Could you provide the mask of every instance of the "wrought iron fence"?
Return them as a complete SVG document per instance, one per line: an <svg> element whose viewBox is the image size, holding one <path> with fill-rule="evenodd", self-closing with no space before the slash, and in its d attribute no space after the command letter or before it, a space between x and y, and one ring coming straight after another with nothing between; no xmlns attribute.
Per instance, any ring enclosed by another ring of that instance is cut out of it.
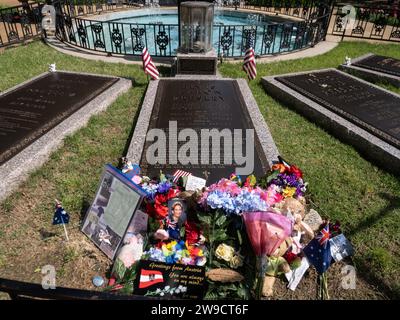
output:
<svg viewBox="0 0 400 320"><path fill-rule="evenodd" d="M384 6L375 7L371 6L353 5L355 6L342 4L333 6L332 11L332 16L329 28L329 34L339 36L343 38L347 37L368 39L384 41L400 42L400 7L395 5L383 7Z"/></svg>
<svg viewBox="0 0 400 320"><path fill-rule="evenodd" d="M0 47L15 44L41 35L41 10L42 4L34 3L27 3L23 5L0 9Z"/></svg>
<svg viewBox="0 0 400 320"><path fill-rule="evenodd" d="M57 2L56 8L57 14L57 36L60 40L88 50L99 51L109 54L118 54L140 56L144 46L148 48L150 54L156 57L172 57L177 55L179 30L178 24L147 24L92 20L86 15L103 11L116 9L117 2L113 2L82 0L76 1L62 0ZM256 55L261 56L276 54L298 50L310 47L324 39L329 21L329 8L324 1L292 1L294 7L258 7L247 3L243 5L246 9L284 14L299 18L302 20L292 22L243 25L214 25L214 46L219 56L232 57L243 57L249 43L254 47ZM121 1L122 5L128 5Z"/></svg>

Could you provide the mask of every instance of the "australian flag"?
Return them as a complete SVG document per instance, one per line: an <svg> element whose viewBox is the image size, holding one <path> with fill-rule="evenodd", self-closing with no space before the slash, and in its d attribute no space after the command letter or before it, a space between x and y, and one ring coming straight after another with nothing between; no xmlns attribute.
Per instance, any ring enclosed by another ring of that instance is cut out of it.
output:
<svg viewBox="0 0 400 320"><path fill-rule="evenodd" d="M61 205L56 205L56 207L53 219L53 225L64 224L70 223L69 222L69 215L64 209Z"/></svg>
<svg viewBox="0 0 400 320"><path fill-rule="evenodd" d="M323 273L328 269L331 264L332 260L330 249L330 244L329 240L330 236L328 223L313 240L311 240L303 250L303 251L306 256L308 260L315 268L319 274Z"/></svg>

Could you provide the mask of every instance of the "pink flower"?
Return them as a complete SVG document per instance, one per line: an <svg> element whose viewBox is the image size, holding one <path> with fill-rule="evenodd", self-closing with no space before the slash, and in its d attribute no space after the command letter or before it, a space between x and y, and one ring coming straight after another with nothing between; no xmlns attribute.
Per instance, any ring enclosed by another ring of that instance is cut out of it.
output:
<svg viewBox="0 0 400 320"><path fill-rule="evenodd" d="M268 187L267 191L262 193L261 196L261 198L265 201L266 201L269 206L273 206L273 205L282 201L283 200L283 196L278 192L276 190L274 186L272 185Z"/></svg>

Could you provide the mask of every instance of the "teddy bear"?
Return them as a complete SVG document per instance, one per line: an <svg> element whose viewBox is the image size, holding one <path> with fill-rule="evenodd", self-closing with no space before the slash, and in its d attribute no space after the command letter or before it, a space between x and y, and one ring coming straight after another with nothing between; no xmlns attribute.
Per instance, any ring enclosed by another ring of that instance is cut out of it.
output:
<svg viewBox="0 0 400 320"><path fill-rule="evenodd" d="M288 217L293 217L294 223L293 228L294 232L299 232L305 235L306 239L312 239L314 236L314 232L307 223L303 221L306 212L304 203L300 200L292 198L285 199L281 208L281 213Z"/></svg>

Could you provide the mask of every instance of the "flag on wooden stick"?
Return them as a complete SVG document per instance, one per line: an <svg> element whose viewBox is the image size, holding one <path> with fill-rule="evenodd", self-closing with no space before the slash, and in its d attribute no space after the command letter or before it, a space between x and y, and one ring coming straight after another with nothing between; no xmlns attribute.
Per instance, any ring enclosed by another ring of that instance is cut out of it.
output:
<svg viewBox="0 0 400 320"><path fill-rule="evenodd" d="M142 52L143 69L144 69L145 74L150 75L153 80L155 80L159 79L159 73L155 65L152 60L150 55L146 47L145 47Z"/></svg>
<svg viewBox="0 0 400 320"><path fill-rule="evenodd" d="M250 47L246 50L245 54L243 66L243 69L246 73L249 79L250 80L251 80L255 79L257 75L255 57L255 53L253 48L251 47Z"/></svg>
<svg viewBox="0 0 400 320"><path fill-rule="evenodd" d="M68 234L65 224L68 224L70 219L69 215L64 209L62 206L61 202L57 200L55 200L55 210L53 218L53 225L55 225L62 224L64 229L65 235L68 242L69 240Z"/></svg>

